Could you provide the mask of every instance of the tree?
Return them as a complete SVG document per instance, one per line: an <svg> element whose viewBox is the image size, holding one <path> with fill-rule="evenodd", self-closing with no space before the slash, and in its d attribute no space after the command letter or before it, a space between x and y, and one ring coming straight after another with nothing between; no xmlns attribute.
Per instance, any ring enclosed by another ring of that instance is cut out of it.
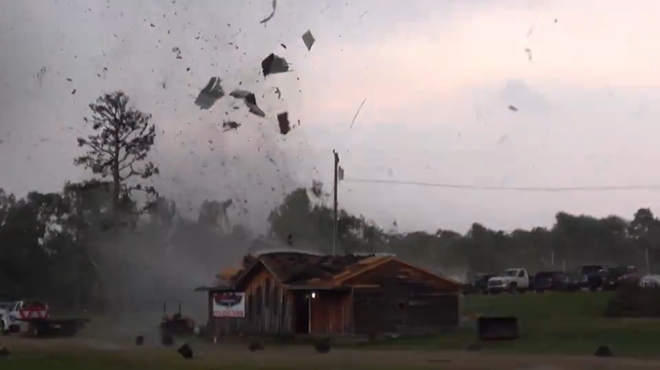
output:
<svg viewBox="0 0 660 370"><path fill-rule="evenodd" d="M92 112L91 118L85 118L85 123L91 123L94 133L89 135L85 138L78 138L78 146L87 148L87 152L74 160L75 165L82 166L90 170L104 180L110 179L113 219L117 223L120 211L132 210L131 194L135 190L145 191L149 195L155 195L157 191L151 186L144 186L135 180L142 179L147 179L159 173L158 168L151 162L146 160L149 152L155 141L156 134L155 125L150 124L151 115L135 109L129 106L129 97L122 90L103 94L93 103L88 106Z"/></svg>

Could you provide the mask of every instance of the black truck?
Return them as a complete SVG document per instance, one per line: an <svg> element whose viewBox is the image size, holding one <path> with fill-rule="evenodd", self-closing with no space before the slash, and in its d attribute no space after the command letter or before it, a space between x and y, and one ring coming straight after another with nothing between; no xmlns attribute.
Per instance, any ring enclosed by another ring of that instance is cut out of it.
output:
<svg viewBox="0 0 660 370"><path fill-rule="evenodd" d="M575 291L580 289L580 285L566 273L559 271L541 271L535 275L533 284L534 290L538 293L542 293L546 291Z"/></svg>

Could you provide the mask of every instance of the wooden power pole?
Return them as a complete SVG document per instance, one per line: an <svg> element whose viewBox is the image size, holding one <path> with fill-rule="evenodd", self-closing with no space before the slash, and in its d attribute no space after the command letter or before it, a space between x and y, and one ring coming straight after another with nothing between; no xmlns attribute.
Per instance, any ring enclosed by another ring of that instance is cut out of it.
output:
<svg viewBox="0 0 660 370"><path fill-rule="evenodd" d="M333 251L333 255L336 255L336 248L338 228L338 189L337 191L338 185L338 178L339 158L338 153L333 149L334 161L334 201L333 208L334 212L333 219L333 242L332 247Z"/></svg>

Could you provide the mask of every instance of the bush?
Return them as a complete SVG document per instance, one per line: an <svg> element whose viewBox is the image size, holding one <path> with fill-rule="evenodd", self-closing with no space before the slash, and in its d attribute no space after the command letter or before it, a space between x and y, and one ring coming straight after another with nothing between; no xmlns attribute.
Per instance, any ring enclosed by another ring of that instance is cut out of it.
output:
<svg viewBox="0 0 660 370"><path fill-rule="evenodd" d="M605 316L610 317L640 316L647 317L660 317L660 288L641 288L638 284L630 283L622 283L616 291L613 297L609 300L605 310Z"/></svg>

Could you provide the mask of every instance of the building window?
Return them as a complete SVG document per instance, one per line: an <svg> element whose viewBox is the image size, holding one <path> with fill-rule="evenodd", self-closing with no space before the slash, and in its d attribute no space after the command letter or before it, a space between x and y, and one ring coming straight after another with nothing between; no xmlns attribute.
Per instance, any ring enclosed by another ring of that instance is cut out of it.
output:
<svg viewBox="0 0 660 370"><path fill-rule="evenodd" d="M271 280L268 278L266 278L265 283L265 300L264 307L268 310L271 306L271 298L272 294L271 287Z"/></svg>
<svg viewBox="0 0 660 370"><path fill-rule="evenodd" d="M257 286L256 293L257 297L256 298L256 313L257 315L261 315L263 302L263 289L260 285L258 288Z"/></svg>

